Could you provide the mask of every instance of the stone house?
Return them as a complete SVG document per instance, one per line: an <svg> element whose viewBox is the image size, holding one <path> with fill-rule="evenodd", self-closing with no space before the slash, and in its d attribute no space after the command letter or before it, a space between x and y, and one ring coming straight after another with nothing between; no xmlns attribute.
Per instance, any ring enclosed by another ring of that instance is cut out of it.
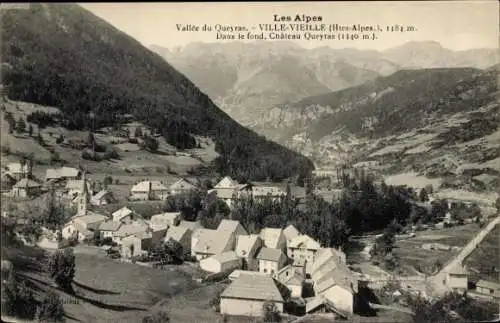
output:
<svg viewBox="0 0 500 323"><path fill-rule="evenodd" d="M235 250L238 256L243 260L242 266L243 270L258 271L259 266L258 265L257 255L259 251L263 245L262 239L257 235L238 235L236 239L236 245Z"/></svg>
<svg viewBox="0 0 500 323"><path fill-rule="evenodd" d="M184 254L191 254L191 241L192 231L186 227L182 226L173 226L168 229L166 233L165 240L166 242L170 239L172 239L177 242L182 246Z"/></svg>
<svg viewBox="0 0 500 323"><path fill-rule="evenodd" d="M265 273L272 275L277 272L284 267L287 261L287 256L279 249L275 249L269 248L263 247L265 248L261 248L257 256L257 259L259 263L259 271Z"/></svg>
<svg viewBox="0 0 500 323"><path fill-rule="evenodd" d="M265 276L249 275L241 273L223 292L220 297L220 313L224 315L241 316L248 316L259 317L263 315L263 307L266 302L274 303L277 309L281 314L284 310L284 298L279 289L274 279L269 276Z"/></svg>

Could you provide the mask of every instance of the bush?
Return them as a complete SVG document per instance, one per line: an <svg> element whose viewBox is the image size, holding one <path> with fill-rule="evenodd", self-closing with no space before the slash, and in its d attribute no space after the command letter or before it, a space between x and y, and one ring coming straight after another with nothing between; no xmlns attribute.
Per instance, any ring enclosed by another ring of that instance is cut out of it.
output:
<svg viewBox="0 0 500 323"><path fill-rule="evenodd" d="M66 290L72 291L72 283L74 278L75 272L75 257L73 251L70 247L66 249L56 251L50 258L48 264L48 271L52 279L53 278L57 285Z"/></svg>
<svg viewBox="0 0 500 323"><path fill-rule="evenodd" d="M64 310L62 302L58 294L52 291L47 293L44 299L43 299L37 315L38 321L43 322L64 322Z"/></svg>

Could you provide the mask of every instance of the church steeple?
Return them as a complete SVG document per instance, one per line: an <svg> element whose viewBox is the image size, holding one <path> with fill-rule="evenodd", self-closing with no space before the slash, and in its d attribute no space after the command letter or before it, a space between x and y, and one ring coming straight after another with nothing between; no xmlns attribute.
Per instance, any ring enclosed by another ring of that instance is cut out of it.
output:
<svg viewBox="0 0 500 323"><path fill-rule="evenodd" d="M78 199L78 210L77 214L80 215L85 215L87 214L87 210L89 198L89 195L87 183L86 176L85 172L83 172L81 181L83 186L81 189Z"/></svg>

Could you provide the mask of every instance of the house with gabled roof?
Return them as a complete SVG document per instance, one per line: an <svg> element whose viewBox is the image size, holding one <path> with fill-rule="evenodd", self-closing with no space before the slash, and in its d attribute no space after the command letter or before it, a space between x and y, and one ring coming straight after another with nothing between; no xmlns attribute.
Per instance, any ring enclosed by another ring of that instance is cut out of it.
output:
<svg viewBox="0 0 500 323"><path fill-rule="evenodd" d="M166 186L160 181L143 181L134 185L131 190L130 200L165 200L168 196L168 190Z"/></svg>
<svg viewBox="0 0 500 323"><path fill-rule="evenodd" d="M287 257L281 249L277 249L269 248L263 247L265 248L261 248L257 256L257 259L259 263L259 271L264 273L268 273L271 275L278 272L280 269L284 267L287 261Z"/></svg>
<svg viewBox="0 0 500 323"><path fill-rule="evenodd" d="M197 186L190 181L184 178L182 178L177 181L171 185L169 187L169 194L171 195L175 195L184 194L197 189Z"/></svg>
<svg viewBox="0 0 500 323"><path fill-rule="evenodd" d="M92 205L96 206L105 205L113 203L116 203L116 200L113 195L112 191L104 189L103 189L91 197L90 202Z"/></svg>
<svg viewBox="0 0 500 323"><path fill-rule="evenodd" d="M170 227L177 226L180 224L181 220L182 217L181 212L165 212L151 216L150 223L151 228L156 229L166 229Z"/></svg>
<svg viewBox="0 0 500 323"><path fill-rule="evenodd" d="M122 239L130 235L138 234L144 232L150 232L151 230L149 227L148 223L141 219L137 219L132 222L128 223L124 223L113 235L113 241L120 244Z"/></svg>
<svg viewBox="0 0 500 323"><path fill-rule="evenodd" d="M92 238L99 228L101 224L106 221L107 217L103 215L91 212L87 212L85 215L75 216L69 221L64 225L61 231L63 238L67 239L73 236L77 236L79 241L82 241L87 238Z"/></svg>
<svg viewBox="0 0 500 323"><path fill-rule="evenodd" d="M273 303L281 314L284 310L284 306L285 300L275 280L269 276L246 275L242 273L224 290L220 297L220 313L224 315L241 316L248 316L259 317L263 315L263 307L266 302Z"/></svg>
<svg viewBox="0 0 500 323"><path fill-rule="evenodd" d="M126 236L121 241L121 248L122 252L121 253L122 257L126 259L146 253L151 248L152 244L152 232L139 232L134 234Z"/></svg>
<svg viewBox="0 0 500 323"><path fill-rule="evenodd" d="M125 223L130 223L137 218L134 212L128 208L127 207L123 207L118 210L112 213L112 217L113 221Z"/></svg>
<svg viewBox="0 0 500 323"><path fill-rule="evenodd" d="M219 254L213 255L209 257L205 258L200 261L200 267L204 270L213 273L217 273L224 272L228 271L232 269L237 269L241 268L242 262L241 258L238 257L234 251L229 251Z"/></svg>
<svg viewBox="0 0 500 323"><path fill-rule="evenodd" d="M42 185L37 182L28 178L29 177L25 177L20 180L15 184L13 186L11 190L11 196L24 198L33 197L38 195L41 193L41 189Z"/></svg>
<svg viewBox="0 0 500 323"><path fill-rule="evenodd" d="M236 243L235 250L237 254L243 261L242 268L246 270L258 270L258 262L257 257L258 251L263 247L263 242L259 235L254 234L252 235L238 235L236 239Z"/></svg>
<svg viewBox="0 0 500 323"><path fill-rule="evenodd" d="M330 250L323 250L318 252L318 256L312 264L311 278L312 278L315 295L321 295L329 304L343 313L354 313L354 296L358 291L358 275L350 270L345 263L341 262L337 256Z"/></svg>
<svg viewBox="0 0 500 323"><path fill-rule="evenodd" d="M223 200L228 206L228 207L232 207L234 200L245 194L245 193L250 187L246 184L240 184L228 176L226 176L218 183L214 187L215 192L216 190L216 195L217 199Z"/></svg>
<svg viewBox="0 0 500 323"><path fill-rule="evenodd" d="M289 289L291 293L291 297L298 297L296 298L302 297L303 286L306 276L305 272L304 267L299 268L292 265L287 265L274 274L274 278L283 284Z"/></svg>
<svg viewBox="0 0 500 323"><path fill-rule="evenodd" d="M455 291L460 292L465 292L468 288L468 272L464 265L460 264L456 264L456 265L449 269L446 273L445 284L450 288Z"/></svg>
<svg viewBox="0 0 500 323"><path fill-rule="evenodd" d="M496 282L480 279L476 284L476 292L480 294L489 296L497 299L500 298L500 284Z"/></svg>
<svg viewBox="0 0 500 323"><path fill-rule="evenodd" d="M189 228L182 226L173 226L168 228L165 238L165 242L169 240L170 239L172 239L180 244L183 248L184 255L185 254L190 254L191 252L191 240L192 232Z"/></svg>
<svg viewBox="0 0 500 323"><path fill-rule="evenodd" d="M263 239L265 247L275 249L280 249L284 251L286 251L286 239L282 229L278 228L263 228L260 233L260 237Z"/></svg>
<svg viewBox="0 0 500 323"><path fill-rule="evenodd" d="M247 235L248 233L239 221L224 219L220 222L220 223L217 229L219 231L223 231L221 230L233 232L232 233L236 236L241 235Z"/></svg>
<svg viewBox="0 0 500 323"><path fill-rule="evenodd" d="M321 245L319 243L309 236L304 234L305 235L299 235L292 239L288 244L288 256L293 259L297 259L299 261L305 262L308 264L312 264L315 258L317 251L321 249Z"/></svg>
<svg viewBox="0 0 500 323"><path fill-rule="evenodd" d="M100 239L111 238L112 240L114 233L118 231L122 224L121 222L113 221L106 221L102 223L101 223L98 230L99 232Z"/></svg>
<svg viewBox="0 0 500 323"><path fill-rule="evenodd" d="M198 231L198 235L196 238L196 243L194 247L194 251L195 257L199 260L206 258L213 255L220 254L225 252L234 250L236 239L233 233L229 231L223 231L203 229Z"/></svg>

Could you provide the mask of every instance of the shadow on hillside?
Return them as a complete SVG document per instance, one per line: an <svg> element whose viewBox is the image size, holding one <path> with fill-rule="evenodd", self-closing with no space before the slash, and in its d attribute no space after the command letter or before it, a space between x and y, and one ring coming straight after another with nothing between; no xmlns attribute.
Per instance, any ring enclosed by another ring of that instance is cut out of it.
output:
<svg viewBox="0 0 500 323"><path fill-rule="evenodd" d="M103 289L99 289L87 286L81 283L74 281L73 282L73 283L76 287L81 288L88 291L92 292L96 294L103 295L118 295L121 293L117 292L110 291Z"/></svg>
<svg viewBox="0 0 500 323"><path fill-rule="evenodd" d="M82 322L82 321L73 316L70 315L66 313L64 315L65 318L78 322Z"/></svg>
<svg viewBox="0 0 500 323"><path fill-rule="evenodd" d="M129 311L146 311L148 310L143 308L130 306L121 305L117 305L107 304L100 301L85 297L81 295L75 294L76 295L72 295L79 300L86 302L100 308L109 310L122 312Z"/></svg>

